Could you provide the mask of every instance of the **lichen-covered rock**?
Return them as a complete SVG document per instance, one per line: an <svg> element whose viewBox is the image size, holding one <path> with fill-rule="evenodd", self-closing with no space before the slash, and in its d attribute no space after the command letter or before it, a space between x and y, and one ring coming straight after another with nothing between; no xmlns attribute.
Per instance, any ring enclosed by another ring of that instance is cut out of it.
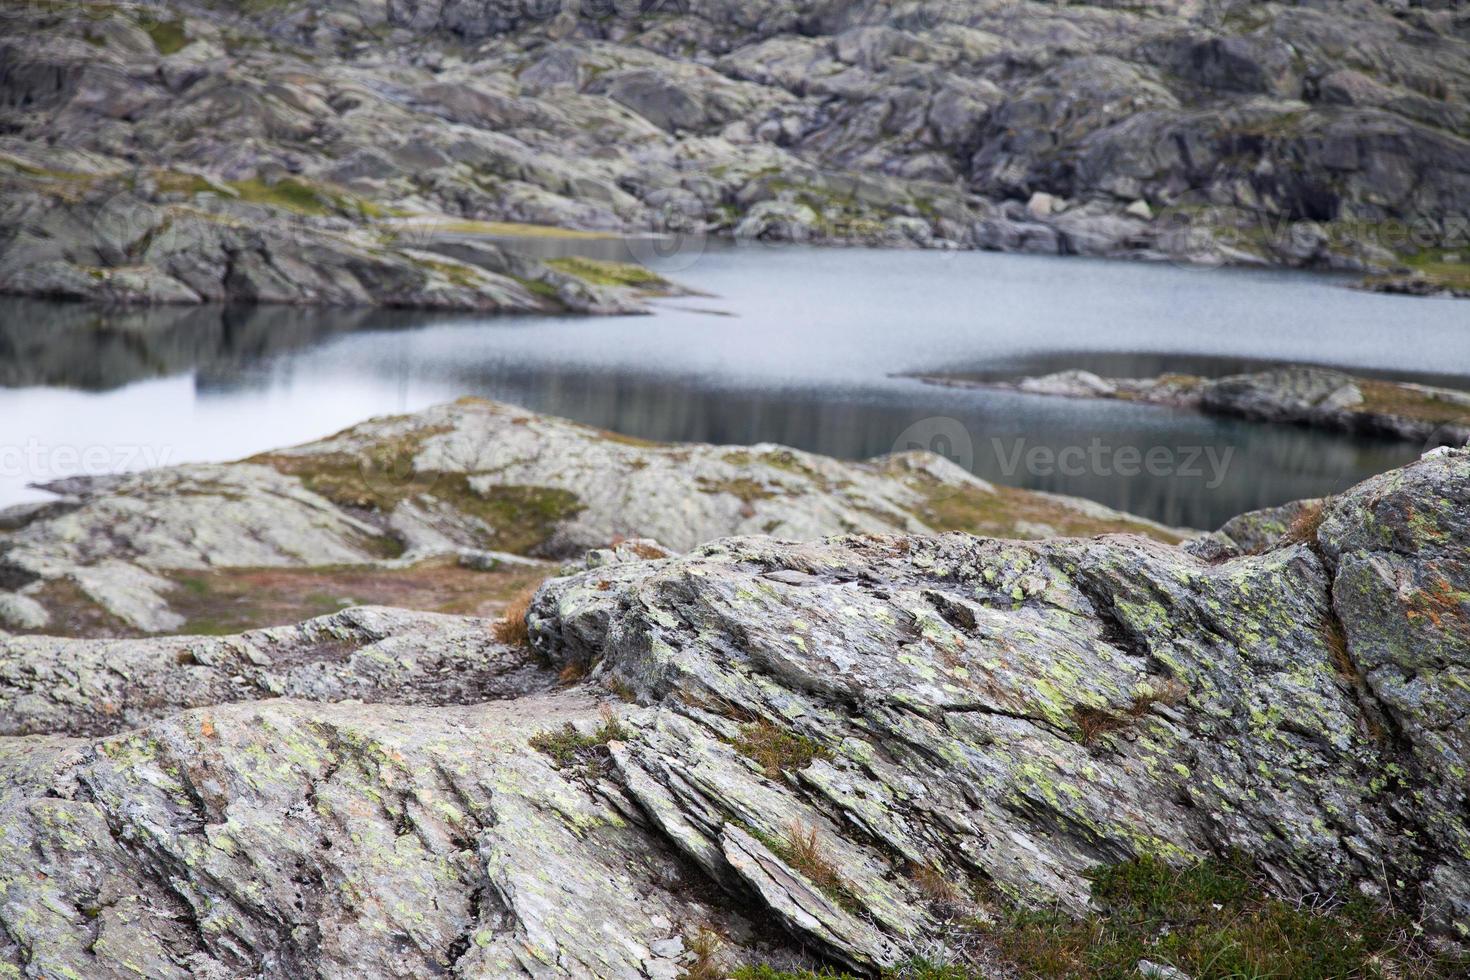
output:
<svg viewBox="0 0 1470 980"><path fill-rule="evenodd" d="M1114 399L1154 404L1258 421L1292 424L1406 440L1423 446L1462 446L1470 444L1470 392L1419 384L1357 377L1332 369L1300 365L1216 378L1171 374L1153 378L1102 378L1085 371L1067 371L1007 383L948 376L924 377L930 383L951 387L998 387L1057 397Z"/></svg>
<svg viewBox="0 0 1470 980"><path fill-rule="evenodd" d="M469 399L410 415L375 419L321 441L236 463L184 465L122 476L68 479L48 486L65 497L43 508L26 505L0 515L0 587L45 610L69 603L74 591L134 631L177 631L185 620L169 603L178 571L365 565L391 569L445 554L496 564L495 552L570 558L623 538L651 537L678 551L725 535L763 533L803 539L847 531L923 531L953 527L1015 535L1041 523L1079 533L1131 529L1177 541L1181 533L1083 501L994 487L935 455L911 452L865 463L849 463L768 444L745 448L651 443L485 401Z"/></svg>
<svg viewBox="0 0 1470 980"><path fill-rule="evenodd" d="M294 626L265 629L230 637L185 637L157 640L73 640L42 636L0 637L0 735L58 732L100 735L143 725L188 708L282 697L310 700L397 704L466 704L518 696L550 686L552 675L522 650L497 642L489 620L359 606Z"/></svg>
<svg viewBox="0 0 1470 980"><path fill-rule="evenodd" d="M527 621L543 667L527 666L471 636L483 623L375 610L223 640L11 641L21 667L6 667L7 734L0 746L0 964L49 976L289 976L356 972L387 976L664 977L695 966L701 929L723 937L723 962L792 960L798 949L865 973L942 946L953 903L1006 899L1084 908L1089 868L1147 854L1175 862L1234 850L1253 860L1284 894L1363 892L1408 906L1435 936L1466 939L1470 851L1465 772L1470 452L1443 450L1330 501L1317 531L1248 556L1211 561L1135 536L1019 543L961 535L858 534L802 544L734 537L666 558L650 543L605 551L540 590ZM117 714L74 702L94 685L124 699ZM148 699L125 678L99 678L104 664L170 694Z"/></svg>
<svg viewBox="0 0 1470 980"><path fill-rule="evenodd" d="M1464 606L1468 454L1445 451L1333 500L1315 540L1213 564L1138 538L1024 544L966 537L856 536L803 545L739 537L666 559L651 544L607 553L541 591L529 623L550 668L590 669L583 689L528 694L551 669L529 667L508 687L442 684L442 667L417 663L378 678L373 663L444 642L470 622L370 611L228 641L15 641L27 663L45 642L53 674L10 679L12 730L43 733L2 738L6 957L48 972L112 976L134 962L161 976L365 970L384 975L654 976L684 968L695 923L724 931L737 955L757 955L776 924L796 942L860 970L903 959L934 925L923 891L904 869L930 868L958 883L985 878L1018 899L1086 903L1085 869L1145 853L1176 859L1235 848L1257 861L1284 891L1392 887L1444 934L1464 927L1467 869L1463 766ZM92 711L38 692L86 689L104 661L173 696ZM254 700L165 715L172 707L242 696L271 694L268 677L321 702ZM359 706L362 688L438 707ZM601 710L590 695L609 688L639 703ZM1426 610L1402 582L1420 582L1438 605ZM796 856L801 839L820 853L820 864ZM514 696L477 708L452 702ZM762 756L762 737L785 747Z"/></svg>
<svg viewBox="0 0 1470 980"><path fill-rule="evenodd" d="M1463 13L1452 4L1365 0L1330 5L1205 0L1061 4L1039 0L799 0L793 3L513 3L506 0L283 1L244 10L196 0L10 4L0 11L0 289L135 303L231 301L407 305L480 309L614 308L637 299L434 258L417 226L462 223L483 241L562 229L639 235L673 231L694 248L706 233L837 242L1321 267L1373 272L1375 289L1466 292L1464 215L1470 212L1470 134Z"/></svg>

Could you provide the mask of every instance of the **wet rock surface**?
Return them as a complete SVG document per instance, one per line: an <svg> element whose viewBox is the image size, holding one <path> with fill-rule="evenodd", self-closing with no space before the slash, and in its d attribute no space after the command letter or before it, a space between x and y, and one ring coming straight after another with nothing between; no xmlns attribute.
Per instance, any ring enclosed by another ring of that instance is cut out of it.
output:
<svg viewBox="0 0 1470 980"><path fill-rule="evenodd" d="M689 967L700 928L726 936L729 961L832 962L865 972L934 949L945 912L912 872L927 868L959 889L1081 910L1088 900L1087 869L1146 854L1177 861L1235 850L1254 860L1281 894L1393 893L1437 936L1464 938L1470 915L1470 826L1466 819L1465 673L1470 669L1470 452L1444 449L1323 503L1310 529L1253 554L1211 561L1134 535L1025 543L952 535L859 534L801 543L737 536L664 558L648 546L608 549L542 587L527 617L537 666L517 666L504 647L472 641L484 622L375 610L234 639L137 641L115 649L178 698L144 703L123 689L117 716L65 705L68 682L82 691L102 649L92 640L7 641L46 654L48 675L4 675L10 735L0 736L0 849L3 853L0 962L44 975L277 976L356 971L395 975L666 977ZM287 683L282 698L254 679L227 704L199 704L240 658ZM443 653L378 679L377 663L427 645ZM488 680L497 661L522 674L503 688ZM441 666L491 683L444 686ZM334 680L300 686L306 660ZM345 699L394 690L382 705Z"/></svg>
<svg viewBox="0 0 1470 980"><path fill-rule="evenodd" d="M2 12L0 287L12 292L136 303L188 303L218 299L502 310L617 310L637 301L505 261L464 262L462 235L488 243L555 227L607 233L672 233L693 249L707 235L1284 265L1374 271L1382 287L1423 293L1464 281L1470 169L1466 12L1455 6L1375 1L1290 4L1235 0L1079 5L1006 0L765 4L534 4L439 2L272 4L267 10L177 0L161 5L16 4Z"/></svg>

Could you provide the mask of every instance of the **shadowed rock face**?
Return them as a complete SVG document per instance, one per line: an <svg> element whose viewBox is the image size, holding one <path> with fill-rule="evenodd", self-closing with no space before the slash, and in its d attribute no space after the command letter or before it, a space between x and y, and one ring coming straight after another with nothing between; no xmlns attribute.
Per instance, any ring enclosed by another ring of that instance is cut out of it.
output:
<svg viewBox="0 0 1470 980"><path fill-rule="evenodd" d="M743 448L638 441L488 401L465 400L412 415L374 419L322 441L233 464L191 464L124 476L70 479L49 487L64 497L47 505L21 505L0 517L0 610L11 628L33 630L64 622L74 599L105 612L113 632L177 632L185 618L171 606L172 573L238 569L378 566L387 574L436 557L459 556L484 566L515 563L518 555L571 558L620 538L650 537L677 551L725 535L763 533L803 539L850 531L931 531L956 527L1007 535L1133 530L1178 540L1171 530L1088 502L994 487L932 453L907 453L854 464L771 445Z"/></svg>
<svg viewBox="0 0 1470 980"><path fill-rule="evenodd" d="M1240 849L1284 892L1393 889L1435 932L1463 938L1470 915L1470 830L1466 818L1466 675L1470 668L1470 452L1442 450L1325 503L1317 530L1254 555L1213 562L1137 537L1023 543L953 535L855 535L801 545L753 537L719 540L683 556L646 560L623 548L542 587L527 621L545 669L583 678L557 690L527 688L445 689L431 661L394 674L395 707L342 701L379 652L470 634L474 624L382 611L201 646L198 665L166 655L198 641L146 640L126 647L155 687L184 690L188 676L210 677L233 648L272 673L316 657L338 681L274 693L253 682L234 688L234 702L179 712L157 698L111 719L53 696L56 677L93 670L95 643L46 640L52 674L6 676L7 716L20 735L0 737L1 960L53 975L116 976L139 964L152 976L360 972L390 976L672 976L690 962L685 942L702 923L727 933L735 958L780 958L797 945L864 971L933 945L939 912L904 869L931 866L960 886L987 879L1019 899L1083 906L1086 868L1147 853L1177 860ZM812 835L835 878L819 884L788 846L793 827ZM340 664L315 644L335 629L348 629ZM786 741L773 758L750 746L776 732Z"/></svg>
<svg viewBox="0 0 1470 980"><path fill-rule="evenodd" d="M1432 274L1420 288L1465 281L1460 255L1470 243L1470 82L1466 14L1456 5L1361 0L1283 4L1233 0L1083 5L1010 0L669 4L408 0L386 4L272 2L267 10L174 0L162 6L29 4L7 6L0 78L0 177L5 185L0 285L12 292L155 303L213 299L500 309L619 309L631 301L511 261L493 248L462 265L463 249L404 221L440 216L615 232L694 229L747 236L1393 270L1403 261Z"/></svg>

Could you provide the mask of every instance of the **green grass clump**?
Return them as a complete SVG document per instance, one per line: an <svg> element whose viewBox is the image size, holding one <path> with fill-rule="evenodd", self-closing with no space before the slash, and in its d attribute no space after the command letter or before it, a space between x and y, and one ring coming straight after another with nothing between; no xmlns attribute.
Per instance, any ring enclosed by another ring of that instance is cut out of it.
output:
<svg viewBox="0 0 1470 980"><path fill-rule="evenodd" d="M583 735L570 723L565 723L561 729L542 732L531 737L528 742L531 747L550 756L558 768L565 768L581 762L590 761L604 745L615 740L625 740L628 736L627 731L613 715L606 713L599 728L590 735Z"/></svg>
<svg viewBox="0 0 1470 980"><path fill-rule="evenodd" d="M166 57L188 46L189 40L184 28L184 20L180 18L164 21L155 20L151 17L143 16L138 21L140 27L150 36L158 53Z"/></svg>

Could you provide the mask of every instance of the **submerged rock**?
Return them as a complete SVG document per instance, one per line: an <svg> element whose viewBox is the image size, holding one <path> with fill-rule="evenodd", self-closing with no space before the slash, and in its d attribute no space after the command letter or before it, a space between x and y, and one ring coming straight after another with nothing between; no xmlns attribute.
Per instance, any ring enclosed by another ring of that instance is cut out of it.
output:
<svg viewBox="0 0 1470 980"><path fill-rule="evenodd" d="M45 640L47 672L7 674L9 735L0 737L0 853L4 866L0 962L50 975L279 976L324 972L515 977L667 977L693 965L701 936L721 936L723 963L792 959L798 948L861 972L945 949L955 903L1013 902L1085 907L1088 869L1147 854L1175 863L1234 850L1252 860L1284 895L1366 893L1408 906L1434 935L1470 939L1470 827L1466 818L1466 677L1470 667L1470 452L1442 450L1327 502L1311 532L1257 554L1212 562L1137 536L1027 543L948 535L860 534L801 544L740 536L665 558L650 544L610 550L540 590L527 620L541 666L504 688L445 685L430 662L393 673L394 705L361 705L355 681L390 649L397 660L481 627L383 610L225 641L141 640L117 650L161 688L184 693L110 714L64 703L68 676L89 677L101 650L93 641ZM309 661L334 680L277 700L252 680L217 691L230 662L298 678ZM490 644L468 660L490 670L504 652ZM234 701L180 711L195 693ZM340 628L351 634L338 649L321 642ZM568 686L538 688L556 670Z"/></svg>

